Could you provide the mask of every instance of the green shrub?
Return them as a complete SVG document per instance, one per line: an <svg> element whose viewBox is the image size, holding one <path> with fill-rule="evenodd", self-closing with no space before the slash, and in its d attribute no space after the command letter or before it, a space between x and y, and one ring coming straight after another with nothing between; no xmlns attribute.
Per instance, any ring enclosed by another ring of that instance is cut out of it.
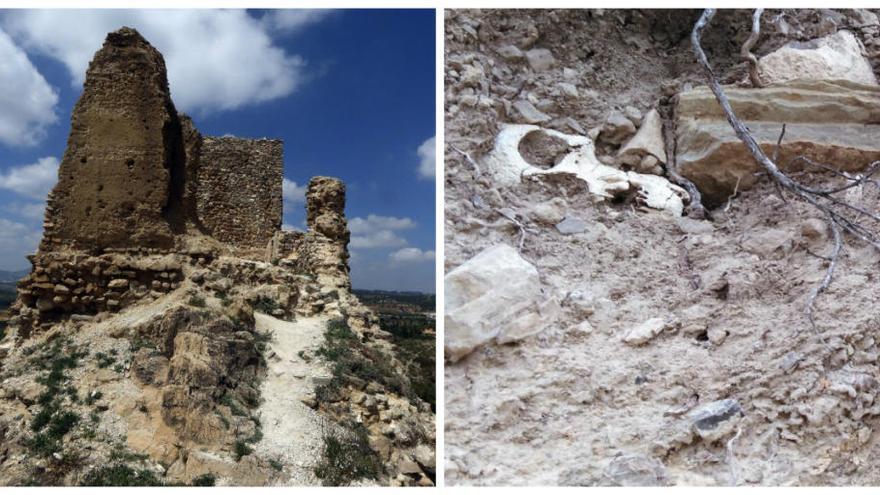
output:
<svg viewBox="0 0 880 495"><path fill-rule="evenodd" d="M239 405L239 401L228 391L220 398L220 403L229 407L231 412L235 416L247 416L247 412Z"/></svg>
<svg viewBox="0 0 880 495"><path fill-rule="evenodd" d="M80 420L80 416L73 412L67 411L54 416L49 424L48 434L53 437L60 438L69 432Z"/></svg>
<svg viewBox="0 0 880 495"><path fill-rule="evenodd" d="M272 468L277 471L282 471L283 469L283 464L279 461L275 459L271 459L270 458L269 463Z"/></svg>
<svg viewBox="0 0 880 495"><path fill-rule="evenodd" d="M392 367L390 358L380 351L363 345L344 319L337 319L329 321L325 332L325 342L315 353L332 364L332 377L330 382L316 388L316 398L322 402L333 402L339 399L341 389L352 383L353 378L367 383L374 381L383 385L390 390L401 395L407 395L411 392L405 379Z"/></svg>
<svg viewBox="0 0 880 495"><path fill-rule="evenodd" d="M274 311L280 308L279 304L274 300L266 296L262 296L257 299L251 303L252 308L256 311L271 315Z"/></svg>
<svg viewBox="0 0 880 495"><path fill-rule="evenodd" d="M77 400L75 387L66 386L68 378L65 371L77 366L79 358L85 355L70 347L69 340L59 338L43 348L41 353L30 360L41 369L49 369L49 372L37 378L37 382L44 385L45 389L37 399L40 408L31 420L30 429L37 434L25 442L32 454L39 456L47 456L62 449L64 436L76 426L80 420L80 416L74 412L61 410L66 394L72 402ZM69 347L69 353L64 352L65 347Z"/></svg>
<svg viewBox="0 0 880 495"><path fill-rule="evenodd" d="M205 474L193 479L191 485L194 486L215 486L216 481L216 477L210 473Z"/></svg>
<svg viewBox="0 0 880 495"><path fill-rule="evenodd" d="M376 453L369 445L367 431L363 425L358 424L341 429L325 429L323 436L324 444L320 461L314 469L315 474L322 482L323 486L346 486L357 480L364 479L377 479L382 469L381 461Z"/></svg>
<svg viewBox="0 0 880 495"><path fill-rule="evenodd" d="M56 452L60 451L63 448L61 442L57 439L52 437L45 433L40 433L28 439L25 443L29 450L32 454L41 457L47 457Z"/></svg>
<svg viewBox="0 0 880 495"><path fill-rule="evenodd" d="M108 355L102 352L96 352L95 356L97 360L97 366L102 369L106 368L116 363L116 358Z"/></svg>
<svg viewBox="0 0 880 495"><path fill-rule="evenodd" d="M253 449L245 442L240 440L235 442L234 447L234 452L236 461L239 461L243 457L252 453Z"/></svg>
<svg viewBox="0 0 880 495"><path fill-rule="evenodd" d="M228 307L231 303L232 302L229 298L227 293L225 292L219 291L215 294L216 296L220 302L223 307Z"/></svg>
<svg viewBox="0 0 880 495"><path fill-rule="evenodd" d="M189 305L195 307L202 308L206 307L206 303L205 298L199 295L192 295L188 302Z"/></svg>
<svg viewBox="0 0 880 495"><path fill-rule="evenodd" d="M81 483L81 486L161 486L162 482L150 471L146 470L142 470L136 471L127 465L121 464L115 464L113 465L95 469L88 473Z"/></svg>
<svg viewBox="0 0 880 495"><path fill-rule="evenodd" d="M31 428L34 432L38 432L48 425L54 412L56 408L52 408L44 407L38 411L31 421Z"/></svg>

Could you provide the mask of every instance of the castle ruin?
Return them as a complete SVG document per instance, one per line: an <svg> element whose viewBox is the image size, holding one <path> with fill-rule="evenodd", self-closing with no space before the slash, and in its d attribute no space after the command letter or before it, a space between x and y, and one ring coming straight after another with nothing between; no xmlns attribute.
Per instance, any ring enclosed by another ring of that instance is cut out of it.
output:
<svg viewBox="0 0 880 495"><path fill-rule="evenodd" d="M350 288L347 246L349 235L344 214L345 186L338 178L313 177L307 193L308 232L282 232L283 143L278 140L202 136L189 117L178 113L171 98L163 56L134 29L124 28L109 34L88 68L82 94L73 111L67 147L60 165L58 182L47 199L43 238L37 253L30 257L34 270L19 283L18 321L24 332L71 314L89 315L118 309L146 297L157 297L178 288L183 278L183 265L208 263L222 255L288 266L296 274L310 276L346 289Z"/></svg>

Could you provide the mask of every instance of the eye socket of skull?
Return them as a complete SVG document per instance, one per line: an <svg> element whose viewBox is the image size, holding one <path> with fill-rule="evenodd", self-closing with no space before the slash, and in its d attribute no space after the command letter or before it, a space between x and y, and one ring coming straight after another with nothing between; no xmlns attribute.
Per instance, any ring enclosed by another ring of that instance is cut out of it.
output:
<svg viewBox="0 0 880 495"><path fill-rule="evenodd" d="M544 170L551 169L560 163L567 154L571 152L571 148L565 140L551 135L541 130L533 130L525 135L520 141L518 146L518 150L523 159L531 165Z"/></svg>

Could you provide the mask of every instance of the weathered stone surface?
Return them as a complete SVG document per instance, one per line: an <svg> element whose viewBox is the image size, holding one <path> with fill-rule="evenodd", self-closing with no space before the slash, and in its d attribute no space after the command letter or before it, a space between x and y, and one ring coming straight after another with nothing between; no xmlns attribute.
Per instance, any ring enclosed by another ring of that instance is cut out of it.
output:
<svg viewBox="0 0 880 495"><path fill-rule="evenodd" d="M798 81L759 89L728 87L726 91L734 110L750 129L755 139L768 155L772 156L783 124L787 125L778 165L785 171L803 170L803 161L792 161L800 154L820 163L831 164L845 171L861 170L880 156L880 88L841 81ZM722 204L738 186L741 191L751 187L759 178L755 176L759 166L738 139L724 116L711 91L706 86L680 93L677 114L677 165L682 175L693 181L704 195L704 202L710 206Z"/></svg>
<svg viewBox="0 0 880 495"><path fill-rule="evenodd" d="M561 198L551 198L553 199L539 203L532 208L531 216L538 222L546 224L556 224L562 221L565 217L567 206L565 200Z"/></svg>
<svg viewBox="0 0 880 495"><path fill-rule="evenodd" d="M842 30L831 35L805 42L793 42L761 58L758 65L762 83L770 84L796 80L844 80L869 85L877 85L877 81L870 64L863 54L864 49L856 37L850 31Z"/></svg>
<svg viewBox="0 0 880 495"><path fill-rule="evenodd" d="M662 332L666 324L665 320L661 318L652 318L633 328L624 336L623 341L628 344L636 346L641 345L646 343Z"/></svg>
<svg viewBox="0 0 880 495"><path fill-rule="evenodd" d="M548 49L539 48L529 50L525 53L525 57L529 65L534 71L538 72L546 70L550 68L555 64L555 60L552 54Z"/></svg>
<svg viewBox="0 0 880 495"><path fill-rule="evenodd" d="M282 215L283 146L281 141L264 139L255 140L230 137L207 137L202 142L198 173L197 208L200 224L206 228L207 233L219 240L240 247L263 248L274 233L281 229Z"/></svg>
<svg viewBox="0 0 880 495"><path fill-rule="evenodd" d="M520 121L530 124L535 124L547 122L552 118L540 111L530 102L526 100L517 100L512 105L513 108Z"/></svg>
<svg viewBox="0 0 880 495"><path fill-rule="evenodd" d="M668 475L665 467L661 461L655 458L637 454L621 454L611 460L603 473L609 483L614 486L665 486L669 484Z"/></svg>
<svg viewBox="0 0 880 495"><path fill-rule="evenodd" d="M573 84L566 82L560 82L557 86L562 92L566 96L570 98L575 99L579 97L578 87Z"/></svg>
<svg viewBox="0 0 880 495"><path fill-rule="evenodd" d="M311 179L306 195L307 209L307 224L310 229L331 239L348 242L349 234L344 214L346 189L344 183L340 180L335 178L318 176Z"/></svg>
<svg viewBox="0 0 880 495"><path fill-rule="evenodd" d="M607 117L599 136L601 140L614 144L620 144L636 133L636 128L633 122L629 119L620 111L614 109Z"/></svg>
<svg viewBox="0 0 880 495"><path fill-rule="evenodd" d="M285 254L285 262L293 266L296 271L315 275L324 286L350 288L348 243L350 238L350 233L344 213L345 203L345 185L341 180L329 177L314 177L309 184L306 196L307 222L310 232L303 234L282 234L283 238L278 240L277 246L282 249L286 246L294 246L293 250Z"/></svg>
<svg viewBox="0 0 880 495"><path fill-rule="evenodd" d="M524 54L519 48L514 45L507 45L499 48L498 53L503 59L510 61L518 61L524 59Z"/></svg>
<svg viewBox="0 0 880 495"><path fill-rule="evenodd" d="M738 402L733 399L724 399L718 401L712 402L698 408L688 414L688 418L692 421L694 431L703 439L709 441L717 440L733 432L742 414L742 410Z"/></svg>
<svg viewBox="0 0 880 495"><path fill-rule="evenodd" d="M828 234L828 226L823 220L816 218L810 218L802 222L800 232L806 238L814 240L824 240Z"/></svg>
<svg viewBox="0 0 880 495"><path fill-rule="evenodd" d="M211 412L218 406L213 394L229 393L238 396L248 396L248 382L255 376L259 353L252 338L241 338L237 328L228 318L202 313L186 307L176 307L133 330L135 334L154 343L159 352L169 360L158 359L158 354L139 353L135 373L141 382L161 386L162 418L165 424L175 429L180 437L204 443L213 442L225 435L225 429L217 416Z"/></svg>
<svg viewBox="0 0 880 495"><path fill-rule="evenodd" d="M508 342L511 337L522 338L541 332L551 321L541 316L540 304L547 298L541 292L537 269L530 263L521 257L515 249L505 244L499 244L486 249L467 262L449 272L444 279L446 299L446 325L445 348L447 358L452 361L458 361L482 345L496 339L500 342Z"/></svg>
<svg viewBox="0 0 880 495"><path fill-rule="evenodd" d="M585 221L577 217L569 216L566 217L556 225L556 229L562 234L576 234L585 232L589 226Z"/></svg>
<svg viewBox="0 0 880 495"><path fill-rule="evenodd" d="M666 157L665 146L662 129L662 121L660 116L656 109L652 109L643 117L641 126L637 132L620 150L618 155L623 162L632 165L638 165L644 157L648 155L655 157L661 163L666 163Z"/></svg>
<svg viewBox="0 0 880 495"><path fill-rule="evenodd" d="M43 250L53 244L49 238L58 238L77 247L89 249L130 246L170 247L174 234L164 212L170 203L170 178L175 169L183 167L179 120L170 97L163 56L133 29L124 28L108 35L103 46L95 55L86 74L83 93L73 111L70 136L59 170L59 179L49 199L46 218L48 226L43 243Z"/></svg>

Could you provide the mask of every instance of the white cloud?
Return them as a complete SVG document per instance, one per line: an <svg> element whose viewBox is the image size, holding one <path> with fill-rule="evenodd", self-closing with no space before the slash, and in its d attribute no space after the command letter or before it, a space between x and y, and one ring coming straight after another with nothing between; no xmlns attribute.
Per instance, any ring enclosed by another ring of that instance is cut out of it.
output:
<svg viewBox="0 0 880 495"><path fill-rule="evenodd" d="M29 10L5 12L2 21L3 26L25 49L57 59L68 68L74 87L82 84L89 61L102 44L106 33L128 26L135 28L164 54L173 99L179 108L188 112L205 112L234 109L242 106L276 99L291 94L304 81L306 62L299 56L289 53L273 43L268 26L243 10L222 10L191 9L187 10Z"/></svg>
<svg viewBox="0 0 880 495"><path fill-rule="evenodd" d="M307 189L307 185L300 186L294 181L284 178L282 185L284 212L292 212L295 206L300 205L305 203L305 197Z"/></svg>
<svg viewBox="0 0 880 495"><path fill-rule="evenodd" d="M41 238L41 229L27 226L23 224L0 218L0 269L9 270L17 270L29 266L25 256L34 253Z"/></svg>
<svg viewBox="0 0 880 495"><path fill-rule="evenodd" d="M45 137L46 127L57 121L55 106L58 101L58 94L48 83L31 62L25 52L20 49L4 31L0 29L0 105L0 143L15 146L32 146Z"/></svg>
<svg viewBox="0 0 880 495"><path fill-rule="evenodd" d="M12 168L7 172L0 171L0 189L6 189L34 199L45 200L48 193L57 181L58 159L54 157L45 157L40 159L35 163Z"/></svg>
<svg viewBox="0 0 880 495"><path fill-rule="evenodd" d="M281 9L268 11L260 20L271 29L287 33L298 31L310 25L322 21L335 11L327 9Z"/></svg>
<svg viewBox="0 0 880 495"><path fill-rule="evenodd" d="M384 216L369 214L366 219L359 217L352 218L349 222L349 228L351 232L356 234L373 232L379 230L405 230L413 228L417 225L412 219L404 217L396 217Z"/></svg>
<svg viewBox="0 0 880 495"><path fill-rule="evenodd" d="M389 260L395 263L412 263L433 261L435 258L435 252L431 250L424 251L418 248L412 247L406 247L398 250L389 254Z"/></svg>
<svg viewBox="0 0 880 495"><path fill-rule="evenodd" d="M350 243L350 247L354 249L363 248L398 247L407 245L407 241L392 231L387 230L383 230L361 235L352 235Z"/></svg>
<svg viewBox="0 0 880 495"><path fill-rule="evenodd" d="M6 209L10 212L28 220L35 221L42 221L44 217L46 202L42 202L40 203L12 203L8 205Z"/></svg>
<svg viewBox="0 0 880 495"><path fill-rule="evenodd" d="M418 172L419 178L435 180L436 160L436 137L432 137L420 145L417 150L420 161Z"/></svg>
<svg viewBox="0 0 880 495"><path fill-rule="evenodd" d="M398 235L397 231L415 228L416 224L411 218L405 218L374 215L370 214L366 218L356 217L351 219L348 224L352 235L350 246L355 249L360 248L399 247L408 245L406 239Z"/></svg>

